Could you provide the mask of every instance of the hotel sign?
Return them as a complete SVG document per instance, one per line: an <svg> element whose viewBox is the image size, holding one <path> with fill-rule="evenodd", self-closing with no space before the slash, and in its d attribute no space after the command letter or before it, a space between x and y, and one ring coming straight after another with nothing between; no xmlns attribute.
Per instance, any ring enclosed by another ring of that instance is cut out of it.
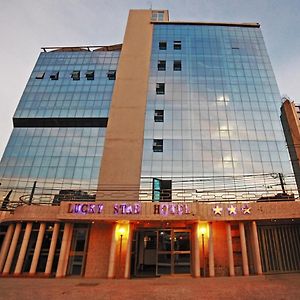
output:
<svg viewBox="0 0 300 300"><path fill-rule="evenodd" d="M83 215L81 216L90 215L116 216L127 215L145 215L145 213L148 215L158 215L165 217L172 216L182 216L191 214L191 203L180 203L182 202L174 203L169 202L167 203L162 202L158 204L156 203L152 203L130 202L120 202L116 203L110 202L95 203L91 202L72 202L68 203L67 210L67 215ZM143 208L149 207L150 204L152 207L152 212L149 214L149 210L143 214Z"/></svg>
<svg viewBox="0 0 300 300"><path fill-rule="evenodd" d="M104 206L101 202L101 204L85 203L69 203L68 209L68 213L75 214L101 214L103 210Z"/></svg>
<svg viewBox="0 0 300 300"><path fill-rule="evenodd" d="M138 221L149 220L153 221L168 220L172 221L181 220L223 221L242 220L261 220L268 219L271 214L275 218L296 218L300 208L300 202L295 201L271 203L244 202L242 203L208 203L186 202L165 202L131 201L113 201L81 202L62 202L59 208L57 207L55 217L60 220L105 220L109 221L128 220L134 220Z"/></svg>
<svg viewBox="0 0 300 300"><path fill-rule="evenodd" d="M191 209L189 204L183 203L163 203L161 204L155 204L154 207L154 214L159 214L163 216L174 215L182 215L189 214L191 213Z"/></svg>

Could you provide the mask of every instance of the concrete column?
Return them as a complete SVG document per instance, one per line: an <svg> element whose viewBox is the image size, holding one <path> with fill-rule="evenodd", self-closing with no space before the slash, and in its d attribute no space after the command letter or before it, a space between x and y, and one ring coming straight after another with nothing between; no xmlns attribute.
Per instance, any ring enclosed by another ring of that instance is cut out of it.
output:
<svg viewBox="0 0 300 300"><path fill-rule="evenodd" d="M45 271L45 275L50 275L51 273L53 262L54 259L56 246L58 237L60 224L59 223L55 223L54 226L51 241L48 256Z"/></svg>
<svg viewBox="0 0 300 300"><path fill-rule="evenodd" d="M129 226L128 239L127 244L126 255L125 268L125 272L124 277L125 279L129 279L130 277L130 270L131 252L132 243L133 231L133 225L131 224L127 225Z"/></svg>
<svg viewBox="0 0 300 300"><path fill-rule="evenodd" d="M228 221L226 225L227 239L228 252L229 264L229 275L231 276L235 276L234 265L233 249L232 242L231 230L231 226L229 222Z"/></svg>
<svg viewBox="0 0 300 300"><path fill-rule="evenodd" d="M108 273L108 278L114 278L115 276L115 269L116 251L116 236L115 238L117 225L116 222L113 226L112 235L111 243L110 254L109 260Z"/></svg>
<svg viewBox="0 0 300 300"><path fill-rule="evenodd" d="M213 233L212 222L210 222L209 225L209 242L208 240L209 246L209 275L210 277L214 277L215 276L214 261L214 250L213 237Z"/></svg>
<svg viewBox="0 0 300 300"><path fill-rule="evenodd" d="M193 262L194 270L194 276L196 277L200 277L200 247L199 236L198 231L199 223L195 223L193 227L193 236L194 248L193 246L194 253L193 257L194 263Z"/></svg>
<svg viewBox="0 0 300 300"><path fill-rule="evenodd" d="M17 223L15 229L12 240L7 257L4 267L3 271L3 275L5 275L9 274L11 266L15 252L17 244L21 230L22 225L21 223Z"/></svg>
<svg viewBox="0 0 300 300"><path fill-rule="evenodd" d="M20 251L16 265L14 273L16 275L20 275L22 272L22 270L26 253L30 237L32 229L32 222L28 222L26 225L26 227L23 239L21 246Z"/></svg>
<svg viewBox="0 0 300 300"><path fill-rule="evenodd" d="M11 223L8 228L6 233L5 236L1 249L0 254L0 274L2 271L4 266L8 251L9 251L9 247L13 236L14 230L14 225L15 224Z"/></svg>
<svg viewBox="0 0 300 300"><path fill-rule="evenodd" d="M259 248L259 243L258 239L257 230L256 222L254 221L252 221L251 225L252 231L253 243L254 249L255 265L256 271L258 275L262 275L262 269L260 253Z"/></svg>
<svg viewBox="0 0 300 300"><path fill-rule="evenodd" d="M248 262L247 249L246 244L245 231L244 224L243 222L239 222L239 226L240 238L242 254L243 270L244 277L249 275L249 267Z"/></svg>
<svg viewBox="0 0 300 300"><path fill-rule="evenodd" d="M68 239L66 249L64 261L63 269L63 273L64 275L62 276L65 276L67 272L68 263L69 259L70 250L73 234L73 229L74 225L71 223L69 231Z"/></svg>
<svg viewBox="0 0 300 300"><path fill-rule="evenodd" d="M34 252L30 269L29 274L32 275L36 273L36 270L40 254L42 244L46 227L46 223L41 223L39 229L39 231L36 243Z"/></svg>
<svg viewBox="0 0 300 300"><path fill-rule="evenodd" d="M56 274L56 277L61 277L65 276L64 270L66 255L69 238L71 227L71 223L65 223L63 236L62 241L59 258Z"/></svg>

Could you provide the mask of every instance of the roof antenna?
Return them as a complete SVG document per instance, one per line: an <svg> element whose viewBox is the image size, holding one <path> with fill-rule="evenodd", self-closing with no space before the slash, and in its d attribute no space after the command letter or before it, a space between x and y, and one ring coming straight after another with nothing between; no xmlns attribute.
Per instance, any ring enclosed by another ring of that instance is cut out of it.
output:
<svg viewBox="0 0 300 300"><path fill-rule="evenodd" d="M150 1L146 2L148 3L150 7L149 8L151 11L152 9L152 2Z"/></svg>

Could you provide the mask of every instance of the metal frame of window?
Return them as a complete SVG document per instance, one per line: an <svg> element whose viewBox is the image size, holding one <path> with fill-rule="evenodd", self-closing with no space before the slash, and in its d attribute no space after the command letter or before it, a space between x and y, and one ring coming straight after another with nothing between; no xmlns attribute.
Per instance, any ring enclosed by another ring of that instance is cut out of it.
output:
<svg viewBox="0 0 300 300"><path fill-rule="evenodd" d="M173 45L173 49L176 50L181 50L181 41L174 41Z"/></svg>
<svg viewBox="0 0 300 300"><path fill-rule="evenodd" d="M158 62L157 67L158 71L165 71L166 69L166 61L164 60L158 60Z"/></svg>
<svg viewBox="0 0 300 300"><path fill-rule="evenodd" d="M76 70L74 70L71 75L71 78L74 80L80 80L80 71Z"/></svg>
<svg viewBox="0 0 300 300"><path fill-rule="evenodd" d="M110 70L107 72L107 76L109 80L115 80L116 78L116 70Z"/></svg>
<svg viewBox="0 0 300 300"><path fill-rule="evenodd" d="M165 41L160 41L159 44L159 50L167 50L167 42Z"/></svg>
<svg viewBox="0 0 300 300"><path fill-rule="evenodd" d="M163 152L163 140L161 139L154 139L153 142L153 152Z"/></svg>
<svg viewBox="0 0 300 300"><path fill-rule="evenodd" d="M50 76L50 79L53 80L58 80L59 76L59 72L58 71L56 72L52 72Z"/></svg>
<svg viewBox="0 0 300 300"><path fill-rule="evenodd" d="M94 80L94 71L92 70L88 70L85 74L87 80Z"/></svg>
<svg viewBox="0 0 300 300"><path fill-rule="evenodd" d="M181 62L181 60L174 60L173 65L173 70L176 71L181 71L182 67Z"/></svg>
<svg viewBox="0 0 300 300"><path fill-rule="evenodd" d="M157 122L164 122L164 110L155 110L154 115L154 121Z"/></svg>
<svg viewBox="0 0 300 300"><path fill-rule="evenodd" d="M159 95L164 95L165 93L165 83L156 83L156 94Z"/></svg>

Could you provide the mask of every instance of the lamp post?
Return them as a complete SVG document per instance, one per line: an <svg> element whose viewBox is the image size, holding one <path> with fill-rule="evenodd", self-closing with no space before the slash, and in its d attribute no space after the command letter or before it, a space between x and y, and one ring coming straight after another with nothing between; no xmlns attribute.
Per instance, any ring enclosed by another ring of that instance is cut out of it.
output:
<svg viewBox="0 0 300 300"><path fill-rule="evenodd" d="M204 224L200 229L202 240L202 247L203 263L203 277L205 277L205 262L206 264L205 259L205 243L204 236L206 232L206 227Z"/></svg>
<svg viewBox="0 0 300 300"><path fill-rule="evenodd" d="M120 276L121 278L122 270L122 264L121 266L122 261L121 256L122 258L122 246L123 236L125 232L125 228L121 226L120 226L118 231L120 235L120 241L119 256L119 270Z"/></svg>

